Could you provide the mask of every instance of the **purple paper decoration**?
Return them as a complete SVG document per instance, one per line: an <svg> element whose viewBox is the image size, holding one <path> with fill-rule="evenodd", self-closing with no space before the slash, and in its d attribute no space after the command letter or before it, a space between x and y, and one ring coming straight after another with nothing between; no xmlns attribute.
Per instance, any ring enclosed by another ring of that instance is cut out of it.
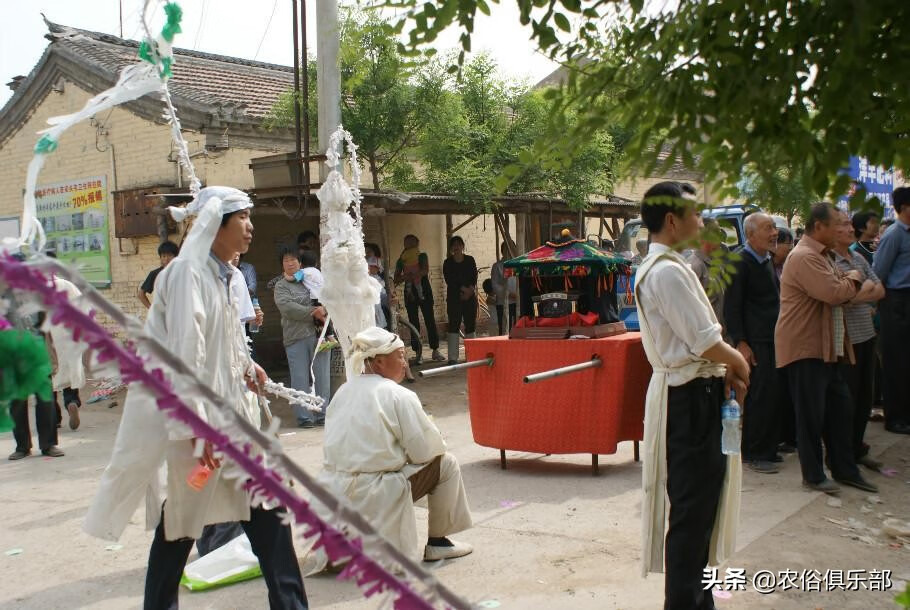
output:
<svg viewBox="0 0 910 610"><path fill-rule="evenodd" d="M120 343L94 319L94 312L87 314L75 307L64 292L57 291L52 281L38 270L4 254L0 266L0 277L12 288L36 293L52 313L51 322L69 328L76 341L84 341L96 352L99 362L117 361L124 383L141 383L155 395L158 407L170 417L181 421L191 429L195 437L207 440L250 476L244 486L255 500L265 498L277 501L284 506L297 524L306 526L304 536L320 535L313 549L323 548L332 563L349 560L338 579L353 579L367 598L389 590L398 594L393 605L396 610L432 610L435 606L365 553L359 540L350 540L339 531L325 522L310 508L308 503L283 484L281 474L265 465L262 455L253 456L249 442L241 447L226 434L210 426L173 392L171 385L160 368L149 370L131 342Z"/></svg>

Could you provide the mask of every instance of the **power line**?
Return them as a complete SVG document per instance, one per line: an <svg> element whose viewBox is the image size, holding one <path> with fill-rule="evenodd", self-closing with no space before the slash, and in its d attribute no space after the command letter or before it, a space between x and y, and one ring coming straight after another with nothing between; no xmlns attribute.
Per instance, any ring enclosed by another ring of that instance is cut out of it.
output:
<svg viewBox="0 0 910 610"><path fill-rule="evenodd" d="M273 7L262 37L260 41L253 59L256 60L258 56L265 38L268 32L273 18L276 11L278 0L274 0Z"/></svg>
<svg viewBox="0 0 910 610"><path fill-rule="evenodd" d="M206 7L206 0L202 0L202 8L201 12L199 25L195 36L193 47L194 51L197 47L205 19Z"/></svg>

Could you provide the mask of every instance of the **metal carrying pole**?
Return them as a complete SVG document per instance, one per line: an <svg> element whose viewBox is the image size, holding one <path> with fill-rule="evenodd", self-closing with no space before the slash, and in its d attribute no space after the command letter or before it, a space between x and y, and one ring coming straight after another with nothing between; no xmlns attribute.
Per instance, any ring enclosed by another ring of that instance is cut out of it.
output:
<svg viewBox="0 0 910 610"><path fill-rule="evenodd" d="M484 366L492 367L495 359L491 356L483 359L434 368L420 371L418 373L420 377L429 377L445 373L453 372Z"/></svg>
<svg viewBox="0 0 910 610"><path fill-rule="evenodd" d="M602 365L602 361L596 354L590 361L563 367L543 372L530 374L524 377L524 383L532 383L576 372L599 367Z"/></svg>

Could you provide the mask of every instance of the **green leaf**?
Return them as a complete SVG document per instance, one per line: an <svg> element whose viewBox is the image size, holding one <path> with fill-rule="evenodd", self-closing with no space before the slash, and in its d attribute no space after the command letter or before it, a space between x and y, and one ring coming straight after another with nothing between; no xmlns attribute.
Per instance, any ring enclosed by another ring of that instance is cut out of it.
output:
<svg viewBox="0 0 910 610"><path fill-rule="evenodd" d="M553 16L554 21L557 26L562 30L566 32L571 32L571 26L569 21L567 17L562 13L557 12Z"/></svg>

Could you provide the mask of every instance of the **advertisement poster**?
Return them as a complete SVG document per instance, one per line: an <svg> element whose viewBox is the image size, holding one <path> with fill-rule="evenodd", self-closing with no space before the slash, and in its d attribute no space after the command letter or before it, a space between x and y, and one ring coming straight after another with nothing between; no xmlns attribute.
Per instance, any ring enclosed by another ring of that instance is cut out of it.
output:
<svg viewBox="0 0 910 610"><path fill-rule="evenodd" d="M862 185L866 192L866 199L877 197L882 204L884 218L894 218L894 211L891 200L894 187L894 172L889 169L869 164L864 157L851 156L847 172L853 182L847 197L842 198L842 202L845 206L849 196L854 193L858 185Z"/></svg>
<svg viewBox="0 0 910 610"><path fill-rule="evenodd" d="M97 176L39 186L36 191L37 215L47 235L47 249L56 251L58 259L74 264L85 278L97 287L108 287L111 283L108 219L109 202L105 176Z"/></svg>

